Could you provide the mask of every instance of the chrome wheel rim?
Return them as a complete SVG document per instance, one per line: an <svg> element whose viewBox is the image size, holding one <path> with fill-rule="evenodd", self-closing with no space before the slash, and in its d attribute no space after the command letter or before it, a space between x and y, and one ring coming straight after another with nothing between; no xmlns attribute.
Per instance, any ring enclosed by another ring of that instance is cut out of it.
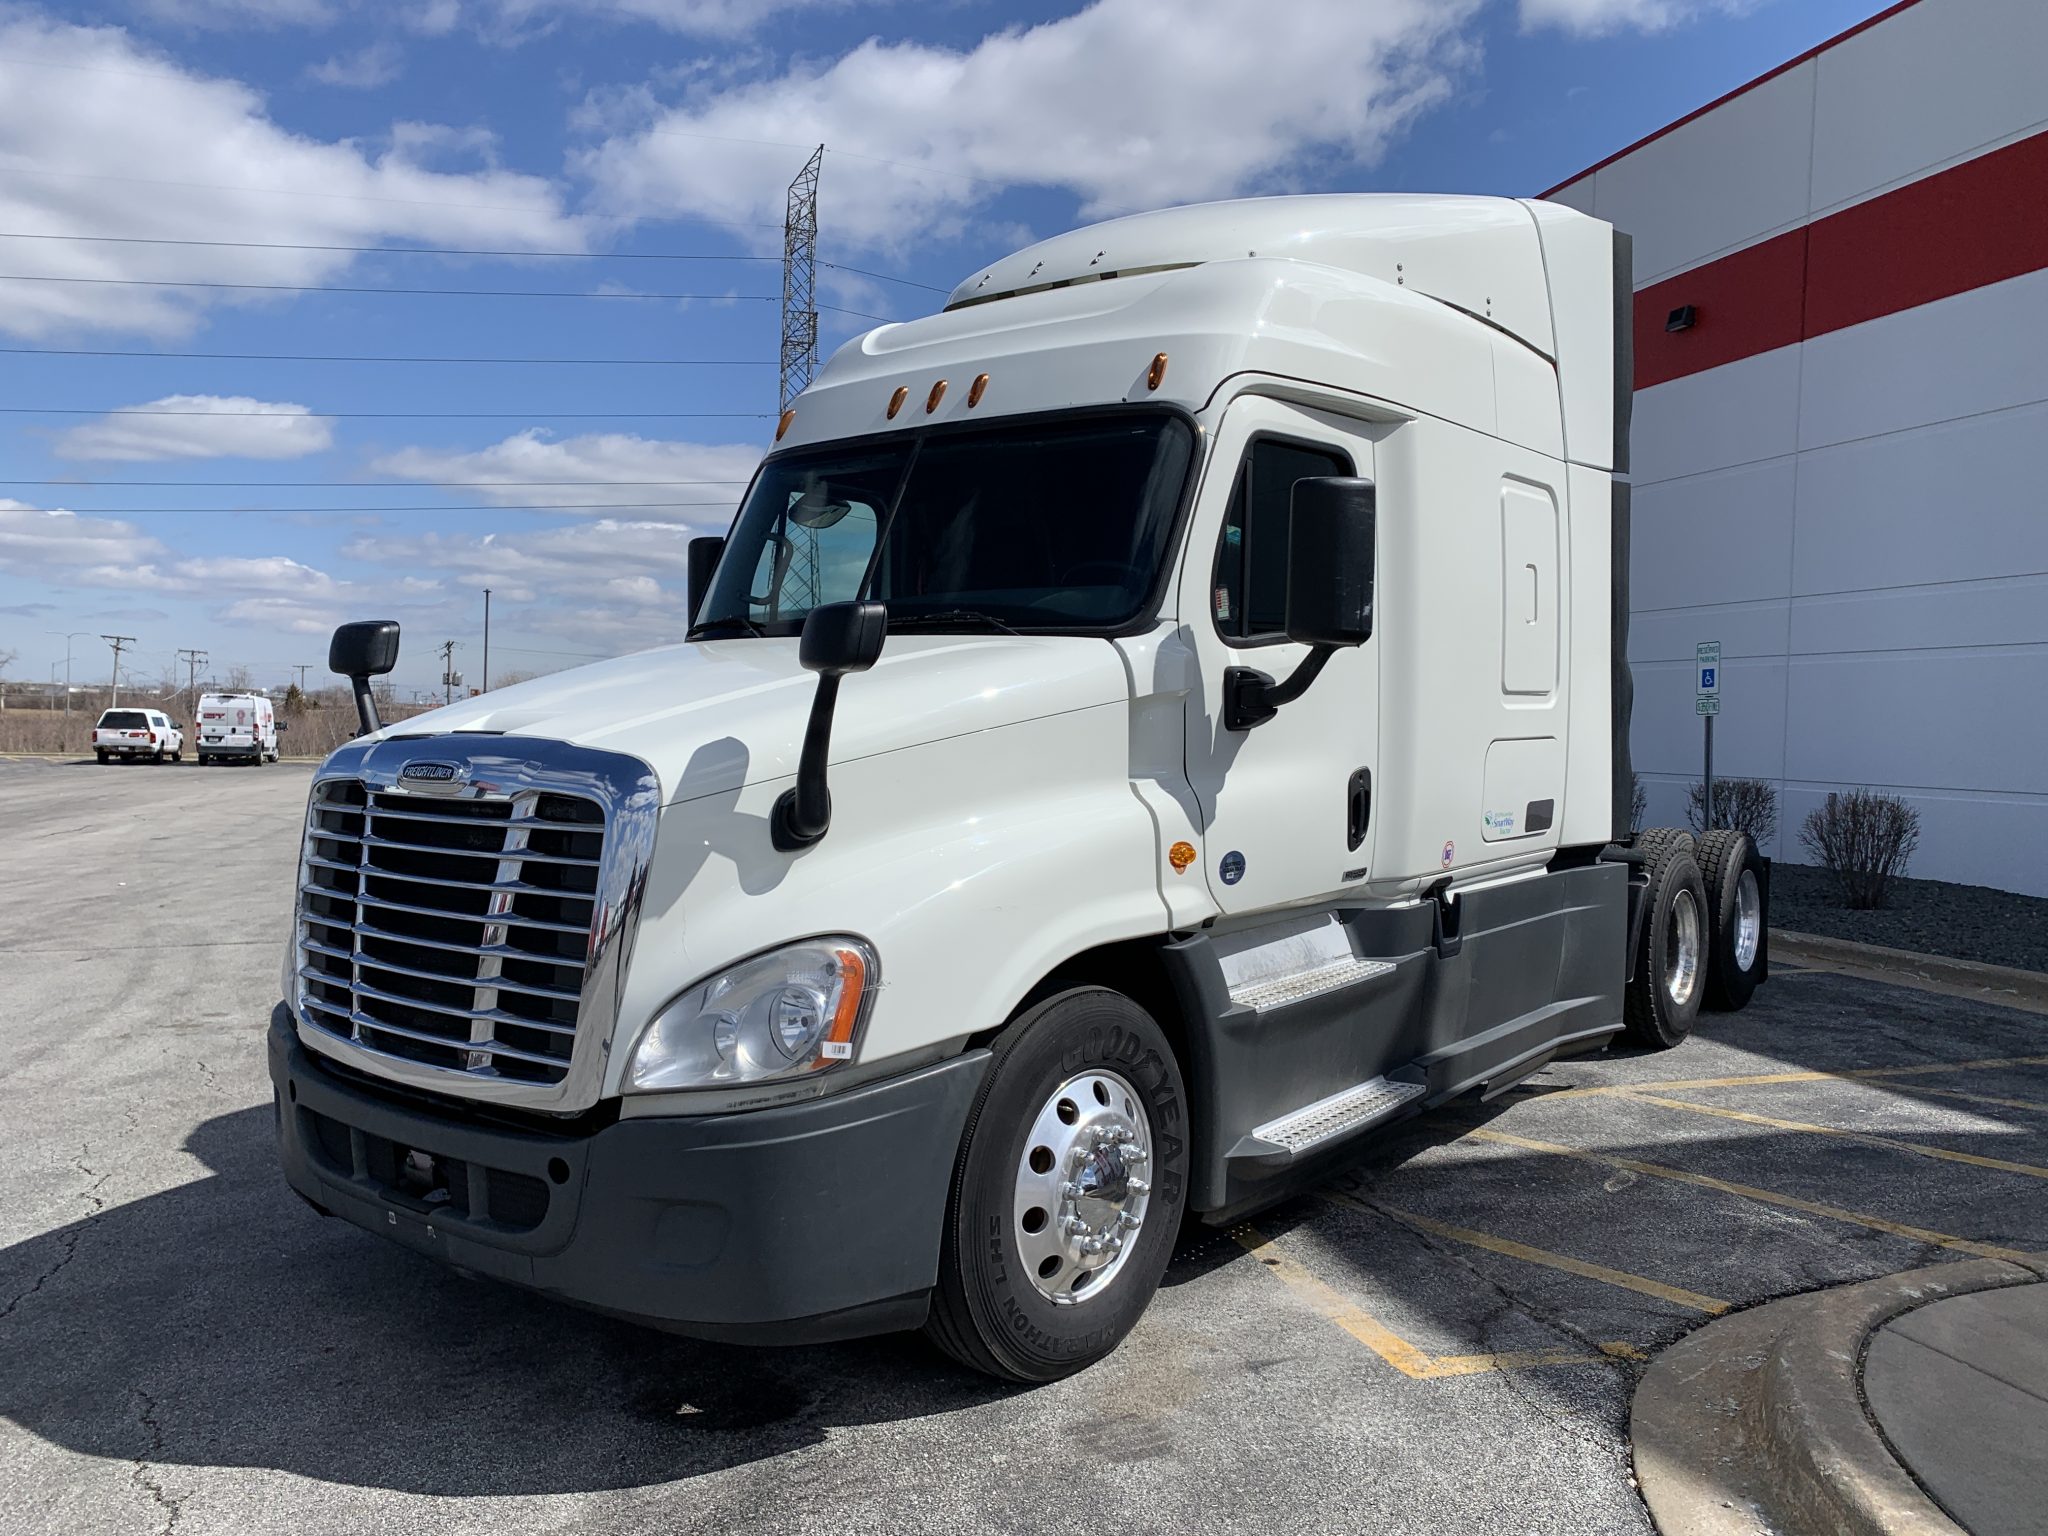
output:
<svg viewBox="0 0 2048 1536"><path fill-rule="evenodd" d="M1736 892L1734 934L1734 950L1737 969L1746 973L1752 968L1758 953L1762 928L1760 891L1754 870L1744 869L1739 878Z"/></svg>
<svg viewBox="0 0 2048 1536"><path fill-rule="evenodd" d="M1675 1006L1683 1007L1690 1001L1699 978L1701 924L1698 904L1691 890L1680 890L1673 901L1665 942L1665 982L1667 993Z"/></svg>
<svg viewBox="0 0 2048 1536"><path fill-rule="evenodd" d="M1107 1291L1136 1245L1150 1202L1149 1171L1153 1147L1149 1118L1138 1092L1114 1071L1085 1071L1067 1079L1050 1095L1032 1124L1017 1164L1013 1209L1013 1233L1026 1274L1041 1294L1056 1305L1074 1305Z"/></svg>

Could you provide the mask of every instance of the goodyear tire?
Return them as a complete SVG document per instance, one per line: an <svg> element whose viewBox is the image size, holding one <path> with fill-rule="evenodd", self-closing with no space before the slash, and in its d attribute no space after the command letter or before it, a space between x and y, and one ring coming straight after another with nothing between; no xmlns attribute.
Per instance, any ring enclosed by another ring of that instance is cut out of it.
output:
<svg viewBox="0 0 2048 1536"><path fill-rule="evenodd" d="M1768 939L1765 866L1748 833L1722 829L1709 832L1699 839L1695 855L1704 881L1710 936L1705 1006L1721 1012L1741 1009L1768 972Z"/></svg>
<svg viewBox="0 0 2048 1536"><path fill-rule="evenodd" d="M1675 1046L1690 1033L1697 1019L1708 979L1710 932L1706 891L1693 852L1692 834L1672 829L1653 829L1641 835L1635 847L1647 857L1648 886L1644 899L1649 903L1624 1001L1625 1034L1634 1043L1654 1050Z"/></svg>
<svg viewBox="0 0 2048 1536"><path fill-rule="evenodd" d="M1159 1025L1133 1001L1113 991L1089 988L1065 992L1031 1007L997 1038L991 1069L964 1132L952 1184L928 1334L949 1355L973 1369L1015 1382L1040 1383L1064 1378L1104 1357L1130 1332L1155 1292L1174 1246L1185 1203L1188 1163L1186 1093L1179 1066Z"/></svg>

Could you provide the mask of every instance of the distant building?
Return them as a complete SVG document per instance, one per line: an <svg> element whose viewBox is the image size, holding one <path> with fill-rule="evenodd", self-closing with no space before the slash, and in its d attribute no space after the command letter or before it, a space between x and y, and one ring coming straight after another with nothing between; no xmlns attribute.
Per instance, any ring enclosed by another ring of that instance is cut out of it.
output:
<svg viewBox="0 0 2048 1536"><path fill-rule="evenodd" d="M1803 861L1796 827L1829 788L1868 784L1916 804L1924 833L1911 873L2048 895L2048 498L2040 465L2048 455L2048 4L2041 0L1907 0L1544 194L1612 222L1634 236L1636 369L1631 657L1637 682L1633 747L1654 823L1677 820L1702 758L1692 670L1696 642L1720 640L1725 664L1715 772L1771 779L1781 790L1780 857Z"/></svg>

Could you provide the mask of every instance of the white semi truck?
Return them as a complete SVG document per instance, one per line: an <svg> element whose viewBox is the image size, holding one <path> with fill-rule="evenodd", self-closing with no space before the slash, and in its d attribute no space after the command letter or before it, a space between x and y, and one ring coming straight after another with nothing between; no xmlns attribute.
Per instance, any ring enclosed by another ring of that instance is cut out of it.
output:
<svg viewBox="0 0 2048 1536"><path fill-rule="evenodd" d="M307 811L294 937L269 1048L288 1180L313 1204L451 1265L680 1331L747 1341L822 1339L923 1326L961 1362L1013 1380L1052 1380L1112 1350L1146 1307L1186 1216L1217 1223L1304 1187L1382 1126L1457 1098L1495 1095L1554 1058L1625 1035L1655 1047L1684 1037L1703 1002L1739 1007L1765 973L1767 867L1741 833L1630 832L1628 614L1629 247L1608 225L1541 201L1336 195L1189 207L1115 221L1033 245L964 281L940 314L875 330L843 347L784 418L726 537L692 545L688 641L509 688L378 729L368 681L396 662L396 624L344 625L330 661L355 682L366 730L318 770Z"/></svg>

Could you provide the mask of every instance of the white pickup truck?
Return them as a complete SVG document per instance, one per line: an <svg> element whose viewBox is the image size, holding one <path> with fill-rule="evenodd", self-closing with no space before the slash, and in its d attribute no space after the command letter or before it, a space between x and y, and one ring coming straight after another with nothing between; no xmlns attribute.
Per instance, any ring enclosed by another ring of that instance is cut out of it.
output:
<svg viewBox="0 0 2048 1536"><path fill-rule="evenodd" d="M113 760L182 761L183 729L162 712L154 709L114 708L104 712L96 723L92 735L92 746L97 760L103 764Z"/></svg>
<svg viewBox="0 0 2048 1536"><path fill-rule="evenodd" d="M1459 1097L1496 1095L1563 1052L1682 1039L1703 1003L1739 1007L1764 975L1768 868L1741 834L1630 833L1628 617L1629 246L1608 225L1541 201L1348 195L1179 208L1060 235L968 277L939 315L877 329L844 346L785 417L726 537L694 544L688 641L498 691L380 730L368 688L397 658L396 624L344 625L329 660L354 681L366 731L318 770L308 804L295 928L269 1048L288 1180L313 1205L449 1264L679 1331L743 1340L817 1339L923 1326L960 1361L1011 1380L1052 1380L1111 1351L1149 1302L1186 1215L1218 1223L1312 1183L1376 1129Z"/></svg>

